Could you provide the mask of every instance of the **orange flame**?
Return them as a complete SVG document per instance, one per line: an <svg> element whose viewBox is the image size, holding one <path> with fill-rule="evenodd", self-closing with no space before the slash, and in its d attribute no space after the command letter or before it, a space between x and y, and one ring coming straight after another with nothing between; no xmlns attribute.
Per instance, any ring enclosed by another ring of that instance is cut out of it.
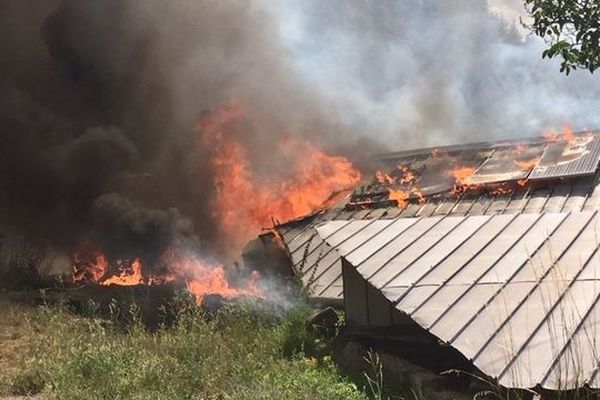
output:
<svg viewBox="0 0 600 400"><path fill-rule="evenodd" d="M172 281L176 279L175 275L167 274L156 276L144 276L143 267L141 260L137 258L130 262L118 260L116 271L111 271L110 264L105 254L99 251L94 251L90 255L86 256L81 253L75 254L73 258L73 283L92 283L107 286L111 285L130 286L144 284L152 285L157 284L161 284Z"/></svg>
<svg viewBox="0 0 600 400"><path fill-rule="evenodd" d="M465 167L458 167L451 170L447 173L451 176L454 177L456 185L461 186L468 185L468 181L472 174L476 171L476 167L467 166Z"/></svg>
<svg viewBox="0 0 600 400"><path fill-rule="evenodd" d="M415 171L411 169L408 165L398 165L397 168L401 171L401 175L402 174L400 178L399 183L404 184L411 184L415 182L417 177Z"/></svg>
<svg viewBox="0 0 600 400"><path fill-rule="evenodd" d="M244 288L232 288L225 277L225 273L223 267L217 267L209 271L200 278L188 281L186 284L187 290L196 297L196 301L200 304L206 295L211 294L218 294L224 297L236 297L241 296L262 297L262 290L258 284L259 272L253 271L251 279Z"/></svg>
<svg viewBox="0 0 600 400"><path fill-rule="evenodd" d="M407 206L411 196L416 197L419 204L423 204L427 201L421 190L416 186L412 186L409 191L394 189L388 189L388 199L397 202L397 206L400 208L404 208Z"/></svg>
<svg viewBox="0 0 600 400"><path fill-rule="evenodd" d="M533 169L537 164L540 158L541 157L535 157L530 159L524 160L513 160L514 163L523 171L529 171Z"/></svg>
<svg viewBox="0 0 600 400"><path fill-rule="evenodd" d="M131 286L138 285L144 282L144 279L142 273L142 267L140 259L136 259L128 266L119 265L120 272L98 283L102 285L108 285Z"/></svg>
<svg viewBox="0 0 600 400"><path fill-rule="evenodd" d="M385 172L380 170L377 170L375 174L377 181L381 184L395 184L397 180Z"/></svg>
<svg viewBox="0 0 600 400"><path fill-rule="evenodd" d="M557 141L561 140L570 143L574 141L576 137L572 128L570 125L565 125L562 132L560 133L549 131L543 133L544 138L550 141Z"/></svg>
<svg viewBox="0 0 600 400"><path fill-rule="evenodd" d="M248 159L248 151L234 135L232 127L240 123L246 115L246 110L239 100L234 99L209 115L205 116L201 122L201 138L214 152L211 162L214 170L216 193L214 200L214 214L224 234L229 240L231 250L237 250L264 228L272 225L274 220L288 220L314 211L338 199L354 188L361 179L361 175L348 160L342 157L329 155L308 142L296 137L289 137L274 144L274 149L265 149L265 153L275 152L292 162L284 167L289 174L286 178L277 178L277 171L273 171L269 177L261 179L253 169Z"/></svg>
<svg viewBox="0 0 600 400"><path fill-rule="evenodd" d="M409 198L409 193L406 191L401 190L389 189L389 197L388 195L389 200L396 201L398 206L398 207L403 208L407 206Z"/></svg>
<svg viewBox="0 0 600 400"><path fill-rule="evenodd" d="M159 275L145 276L142 262L137 258L131 263L119 261L116 272L111 272L107 257L101 252L94 252L93 256L88 259L80 255L76 255L74 259L74 271L73 278L76 283L86 282L104 286L116 285L121 286L148 285L156 285L178 280L184 281L188 290L195 296L199 304L206 294L218 294L225 297L240 296L262 297L262 291L258 283L259 276L257 272L253 272L250 279L245 282L243 286L238 288L230 286L226 278L225 270L222 265L212 265L191 254L169 249L161 258L160 263L164 265L169 272Z"/></svg>
<svg viewBox="0 0 600 400"><path fill-rule="evenodd" d="M245 282L244 286L237 288L231 286L226 278L225 270L222 265L209 263L190 253L181 252L171 249L163 255L162 260L168 267L172 271L185 278L187 290L195 295L197 302L201 303L205 295L210 294L218 294L224 297L245 296L262 297L262 290L258 284L259 274L255 271L251 274L251 278Z"/></svg>
<svg viewBox="0 0 600 400"><path fill-rule="evenodd" d="M85 255L81 253L76 253L73 258L74 264L72 278L74 283L80 283L89 281L92 282L99 282L107 271L109 266L108 260L104 254L100 252L94 252L89 255Z"/></svg>
<svg viewBox="0 0 600 400"><path fill-rule="evenodd" d="M508 183L499 183L501 184L491 185L488 191L491 195L498 196L510 194L514 191L514 189L512 185Z"/></svg>

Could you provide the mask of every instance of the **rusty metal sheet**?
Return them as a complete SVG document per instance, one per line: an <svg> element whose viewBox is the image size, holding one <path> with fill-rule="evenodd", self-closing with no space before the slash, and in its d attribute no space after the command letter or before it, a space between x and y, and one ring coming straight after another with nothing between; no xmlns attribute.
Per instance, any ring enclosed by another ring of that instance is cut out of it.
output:
<svg viewBox="0 0 600 400"><path fill-rule="evenodd" d="M567 141L563 140L548 144L539 162L528 177L531 180L559 178L594 174L598 166L600 159L600 135L596 132L592 132L577 135L572 139Z"/></svg>

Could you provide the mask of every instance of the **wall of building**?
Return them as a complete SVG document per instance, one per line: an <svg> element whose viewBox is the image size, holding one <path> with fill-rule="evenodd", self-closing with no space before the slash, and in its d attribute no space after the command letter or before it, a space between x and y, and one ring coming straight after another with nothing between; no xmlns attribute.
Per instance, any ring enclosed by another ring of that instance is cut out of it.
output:
<svg viewBox="0 0 600 400"><path fill-rule="evenodd" d="M372 327L384 327L408 323L408 317L396 309L390 301L385 298L383 294L367 282L356 270L353 266L344 259L342 259L342 266L344 290L344 306L346 317L346 322L348 326L355 327L367 326Z"/></svg>

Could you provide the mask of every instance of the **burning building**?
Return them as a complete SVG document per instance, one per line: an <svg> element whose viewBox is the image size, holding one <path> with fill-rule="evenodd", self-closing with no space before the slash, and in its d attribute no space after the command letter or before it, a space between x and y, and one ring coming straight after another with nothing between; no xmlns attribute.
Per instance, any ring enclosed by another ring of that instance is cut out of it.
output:
<svg viewBox="0 0 600 400"><path fill-rule="evenodd" d="M380 171L335 206L279 225L260 239L265 243L274 237L280 238L295 272L309 288L314 299L343 304L349 330L367 335L405 337L422 338L420 345L440 341L455 350L481 373L506 387L519 388L571 389L583 386L599 388L600 287L599 228L600 191L598 165L600 158L600 131L573 133L568 130L563 134L524 140L508 140L392 153L379 156Z"/></svg>

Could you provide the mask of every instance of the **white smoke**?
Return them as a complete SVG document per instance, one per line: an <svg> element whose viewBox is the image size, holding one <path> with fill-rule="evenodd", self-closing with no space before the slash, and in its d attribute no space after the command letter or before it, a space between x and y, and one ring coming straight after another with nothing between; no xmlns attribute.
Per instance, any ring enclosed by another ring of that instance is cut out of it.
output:
<svg viewBox="0 0 600 400"><path fill-rule="evenodd" d="M364 134L384 140L395 148L400 148L512 137L536 136L547 130L562 129L565 123L579 129L600 127L600 79L586 71L577 71L567 77L560 73L558 60L540 59L545 46L543 40L529 34L520 24L520 17L527 17L522 0L492 0L488 3L470 0L431 0L409 1L369 0L306 0L301 2L282 2L274 11L280 22L281 34L295 58L297 71L315 91L325 97L343 123Z"/></svg>

